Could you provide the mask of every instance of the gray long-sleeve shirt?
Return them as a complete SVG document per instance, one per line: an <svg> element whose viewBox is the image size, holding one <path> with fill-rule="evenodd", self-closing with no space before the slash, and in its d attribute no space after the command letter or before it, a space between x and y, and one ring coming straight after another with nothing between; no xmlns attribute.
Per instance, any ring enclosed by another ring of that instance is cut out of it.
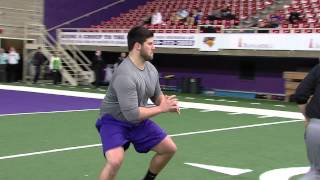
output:
<svg viewBox="0 0 320 180"><path fill-rule="evenodd" d="M158 97L161 93L159 82L158 72L154 66L149 62L147 61L143 70L138 69L128 57L120 64L113 76L106 95L102 103L100 110L100 115L108 114L119 120L128 121L134 123L138 123L139 111L138 107L143 107L147 106L147 102L149 98L154 97Z"/></svg>

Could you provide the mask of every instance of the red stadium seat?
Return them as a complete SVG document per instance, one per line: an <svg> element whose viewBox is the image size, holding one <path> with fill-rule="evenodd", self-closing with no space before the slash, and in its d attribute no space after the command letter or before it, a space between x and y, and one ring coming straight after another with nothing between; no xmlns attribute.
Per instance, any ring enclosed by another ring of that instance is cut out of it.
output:
<svg viewBox="0 0 320 180"><path fill-rule="evenodd" d="M306 29L305 28L304 33L312 33L313 32L312 29Z"/></svg>

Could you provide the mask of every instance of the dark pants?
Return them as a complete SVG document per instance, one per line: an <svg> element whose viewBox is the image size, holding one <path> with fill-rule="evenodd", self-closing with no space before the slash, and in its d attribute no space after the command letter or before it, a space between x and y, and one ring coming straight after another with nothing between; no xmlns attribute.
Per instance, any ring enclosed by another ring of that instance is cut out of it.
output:
<svg viewBox="0 0 320 180"><path fill-rule="evenodd" d="M14 82L18 79L16 78L17 76L18 71L17 73L18 65L16 64L8 64L7 67L7 82Z"/></svg>
<svg viewBox="0 0 320 180"><path fill-rule="evenodd" d="M0 82L6 82L7 78L6 80L6 66L8 65L4 64L0 64Z"/></svg>
<svg viewBox="0 0 320 180"><path fill-rule="evenodd" d="M35 70L35 75L34 76L33 83L37 83L37 82L39 79L41 68L41 66L34 66Z"/></svg>
<svg viewBox="0 0 320 180"><path fill-rule="evenodd" d="M102 79L102 74L103 76L102 72L102 68L97 68L94 70L95 76L95 81L94 85L97 87L99 87L101 83Z"/></svg>
<svg viewBox="0 0 320 180"><path fill-rule="evenodd" d="M60 75L60 74L59 70L52 70L53 80L53 84L57 85L59 81Z"/></svg>

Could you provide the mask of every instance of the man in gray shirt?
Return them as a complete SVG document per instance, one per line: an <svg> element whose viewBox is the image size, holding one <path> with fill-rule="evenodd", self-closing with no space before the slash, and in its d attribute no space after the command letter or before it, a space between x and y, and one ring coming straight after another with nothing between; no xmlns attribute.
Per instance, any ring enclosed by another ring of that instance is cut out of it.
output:
<svg viewBox="0 0 320 180"><path fill-rule="evenodd" d="M153 180L156 176L165 166L176 152L176 146L172 139L154 122L148 118L164 112L179 112L178 99L174 96L167 96L162 93L160 87L158 73L155 67L148 61L152 60L155 48L153 40L153 33L147 29L141 26L132 28L128 34L128 43L129 55L119 66L113 76L106 95L101 106L100 117L95 123L100 135L103 147L103 152L107 160L106 166L102 169L99 180L114 180L123 161L124 157L124 152L129 146L131 142L134 146L136 151L140 153L146 153L150 151L157 152L152 159L147 173L143 180ZM147 102L149 98L154 102L155 106L148 106Z"/></svg>

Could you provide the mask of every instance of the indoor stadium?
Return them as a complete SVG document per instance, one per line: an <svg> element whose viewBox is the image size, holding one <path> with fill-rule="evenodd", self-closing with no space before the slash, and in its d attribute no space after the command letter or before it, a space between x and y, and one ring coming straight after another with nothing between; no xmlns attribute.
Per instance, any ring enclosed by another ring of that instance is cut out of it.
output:
<svg viewBox="0 0 320 180"><path fill-rule="evenodd" d="M115 180L281 180L320 180L320 125L316 124L320 117L320 65L320 0L130 0L0 0L0 180Z"/></svg>

